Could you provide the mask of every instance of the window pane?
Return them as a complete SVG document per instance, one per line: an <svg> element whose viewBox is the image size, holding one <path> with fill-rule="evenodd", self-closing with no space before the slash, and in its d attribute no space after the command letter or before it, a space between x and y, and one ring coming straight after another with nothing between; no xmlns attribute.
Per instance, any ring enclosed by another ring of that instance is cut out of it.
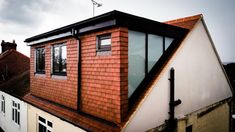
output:
<svg viewBox="0 0 235 132"><path fill-rule="evenodd" d="M149 72L159 59L163 53L163 37L161 36L153 35L149 34L148 37L148 72Z"/></svg>
<svg viewBox="0 0 235 132"><path fill-rule="evenodd" d="M17 117L18 115L18 122L17 122L20 126L20 113L19 111Z"/></svg>
<svg viewBox="0 0 235 132"><path fill-rule="evenodd" d="M111 50L111 34L103 34L105 35L101 35L97 37L98 41L97 40L98 44L97 43L98 48L97 49L101 51L107 51Z"/></svg>
<svg viewBox="0 0 235 132"><path fill-rule="evenodd" d="M41 72L45 71L45 52L43 48L40 48L36 50L36 72Z"/></svg>
<svg viewBox="0 0 235 132"><path fill-rule="evenodd" d="M107 39L102 39L100 42L102 47L103 46L110 45L111 43L111 39L109 38Z"/></svg>
<svg viewBox="0 0 235 132"><path fill-rule="evenodd" d="M173 38L165 37L165 50L168 48L173 41L174 39Z"/></svg>
<svg viewBox="0 0 235 132"><path fill-rule="evenodd" d="M47 123L49 127L50 125L51 129L53 126L52 122L48 121Z"/></svg>
<svg viewBox="0 0 235 132"><path fill-rule="evenodd" d="M12 119L14 122L14 109L12 109Z"/></svg>
<svg viewBox="0 0 235 132"><path fill-rule="evenodd" d="M46 132L46 127L39 123L39 132Z"/></svg>
<svg viewBox="0 0 235 132"><path fill-rule="evenodd" d="M59 64L60 60L59 51L59 47L54 47L54 51L53 49L54 53L53 62L53 71L55 72L59 72Z"/></svg>
<svg viewBox="0 0 235 132"><path fill-rule="evenodd" d="M16 124L18 122L17 117L17 113L18 115L16 108L15 111L15 116L14 114L15 118L14 116L15 119Z"/></svg>
<svg viewBox="0 0 235 132"><path fill-rule="evenodd" d="M62 72L66 72L66 65L67 61L66 63L67 59L67 53L66 46L62 46L61 49L61 59L62 63L61 61L62 67Z"/></svg>
<svg viewBox="0 0 235 132"><path fill-rule="evenodd" d="M46 123L46 120L43 118L39 116L39 120L44 123Z"/></svg>
<svg viewBox="0 0 235 132"><path fill-rule="evenodd" d="M133 93L144 78L145 76L145 34L140 32L132 31L129 30L128 33L128 71L128 97L130 97Z"/></svg>

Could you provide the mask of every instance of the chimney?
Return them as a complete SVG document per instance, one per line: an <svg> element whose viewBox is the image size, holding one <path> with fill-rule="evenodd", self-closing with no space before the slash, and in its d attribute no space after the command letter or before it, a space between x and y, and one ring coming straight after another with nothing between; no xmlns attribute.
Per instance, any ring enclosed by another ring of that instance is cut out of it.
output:
<svg viewBox="0 0 235 132"><path fill-rule="evenodd" d="M3 40L2 39L1 45L2 49L2 53L8 50L12 49L16 50L17 44L16 45L15 41L14 39L12 43L10 42L6 42Z"/></svg>

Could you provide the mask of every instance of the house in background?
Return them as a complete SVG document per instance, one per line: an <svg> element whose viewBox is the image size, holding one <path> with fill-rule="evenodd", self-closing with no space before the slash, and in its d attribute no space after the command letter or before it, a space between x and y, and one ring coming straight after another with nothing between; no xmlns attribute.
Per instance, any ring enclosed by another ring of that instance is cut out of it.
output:
<svg viewBox="0 0 235 132"><path fill-rule="evenodd" d="M0 80L0 127L1 131L8 132L27 132L27 103L25 103L22 99L25 94L29 92L29 58L26 56L17 51L16 50L16 44L13 40L13 43L7 42L2 41L2 52L0 55L0 71L1 75Z"/></svg>
<svg viewBox="0 0 235 132"><path fill-rule="evenodd" d="M232 85L233 91L235 90L235 63L233 62L228 63L224 64L224 67L228 76L229 79ZM235 129L235 99L233 96L232 105L231 112L232 116L231 114L232 118L232 126L231 130L234 131Z"/></svg>
<svg viewBox="0 0 235 132"><path fill-rule="evenodd" d="M202 15L198 15L164 23L162 23L117 11L114 11L98 16L51 31L24 40L31 47L30 64L30 93L23 98L29 103L28 110L28 131L32 132L53 131L139 131L158 130L164 127L165 121L168 120L167 129L176 129L180 131L228 131L229 127L229 100L233 94L230 85L203 19Z"/></svg>

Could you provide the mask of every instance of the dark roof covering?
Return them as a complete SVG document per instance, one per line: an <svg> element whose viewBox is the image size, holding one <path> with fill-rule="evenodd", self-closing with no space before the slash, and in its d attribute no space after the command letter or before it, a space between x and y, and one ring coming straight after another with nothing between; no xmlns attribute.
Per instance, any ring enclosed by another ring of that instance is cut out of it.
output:
<svg viewBox="0 0 235 132"><path fill-rule="evenodd" d="M18 98L22 98L23 96L29 92L29 71L29 70L22 73L17 76L12 77L11 79L6 82L5 82L1 84L0 85L0 90L5 92L9 94Z"/></svg>
<svg viewBox="0 0 235 132"><path fill-rule="evenodd" d="M162 23L148 19L136 16L118 11L115 10L110 12L82 21L69 25L60 28L41 34L31 37L26 39L25 42L30 42L56 35L74 30L76 30L78 34L80 34L91 31L108 27L115 26L128 27L129 29L142 31L145 32L157 34L165 36L177 38L177 37L181 37L185 31L185 29Z"/></svg>

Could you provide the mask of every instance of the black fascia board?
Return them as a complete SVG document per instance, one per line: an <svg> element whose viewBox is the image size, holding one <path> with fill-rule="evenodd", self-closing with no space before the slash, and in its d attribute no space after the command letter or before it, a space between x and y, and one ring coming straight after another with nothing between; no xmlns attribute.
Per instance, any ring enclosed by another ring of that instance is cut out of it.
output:
<svg viewBox="0 0 235 132"><path fill-rule="evenodd" d="M79 31L79 29L87 29L80 33L81 34L82 34L93 31L98 29L102 29L113 26L125 27L131 30L134 30L149 33L156 34L164 36L176 38L180 38L182 36L186 29L166 24L155 21L141 17L129 14L114 10L114 11L109 12L89 19L79 22L60 28L51 31L38 35L32 37L25 40L25 42L30 42L41 39L45 38L62 33L72 31L70 30L75 29Z"/></svg>
<svg viewBox="0 0 235 132"><path fill-rule="evenodd" d="M88 19L75 23L59 28L51 31L40 34L26 39L25 40L24 42L30 42L44 38L55 35L66 32L71 31L73 29L77 29L88 26L93 25L97 24L95 23L104 22L105 20L109 20L115 17L113 17L115 13L116 12L118 11L113 11L111 12L110 12L94 17Z"/></svg>
<svg viewBox="0 0 235 132"><path fill-rule="evenodd" d="M179 27L174 26L159 22L145 18L136 16L134 15L129 14L120 12L117 12L116 20L117 24L117 26L126 27L130 30L134 30L142 32L155 34L163 36L171 37L175 38L179 38L183 36L186 31L187 33L187 29L186 29Z"/></svg>

